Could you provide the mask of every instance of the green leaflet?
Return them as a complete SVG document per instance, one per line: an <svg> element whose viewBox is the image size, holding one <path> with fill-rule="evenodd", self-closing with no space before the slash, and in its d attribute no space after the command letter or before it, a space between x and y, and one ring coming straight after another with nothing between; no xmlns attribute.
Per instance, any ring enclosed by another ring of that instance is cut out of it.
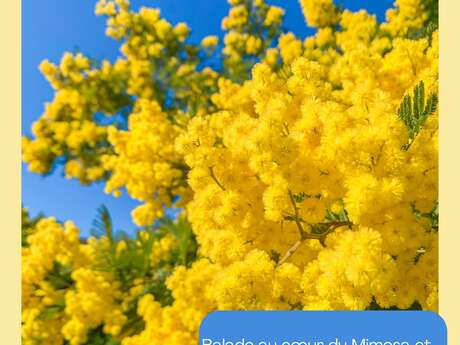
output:
<svg viewBox="0 0 460 345"><path fill-rule="evenodd" d="M398 116L405 125L408 131L409 141L401 148L405 151L408 150L421 130L428 116L435 112L436 110L438 100L437 95L431 94L425 103L425 91L424 82L420 80L420 83L414 88L413 97L406 95L403 99L397 113Z"/></svg>

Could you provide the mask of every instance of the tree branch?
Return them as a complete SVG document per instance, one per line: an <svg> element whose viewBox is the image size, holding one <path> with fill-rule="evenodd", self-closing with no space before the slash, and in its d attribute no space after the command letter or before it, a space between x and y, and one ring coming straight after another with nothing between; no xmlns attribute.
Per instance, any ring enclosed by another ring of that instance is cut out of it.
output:
<svg viewBox="0 0 460 345"><path fill-rule="evenodd" d="M224 186L219 182L215 175L212 167L209 167L210 177L211 175L211 177L220 188L224 191L226 190Z"/></svg>
<svg viewBox="0 0 460 345"><path fill-rule="evenodd" d="M354 224L350 221L330 222L326 222L314 224L315 225L323 226L327 226L327 229L323 232L317 234L305 231L302 225L302 221L299 216L298 209L294 196L289 189L289 196L294 209L294 220L299 231L300 239L291 247L287 251L277 264L278 266L286 262L298 249L305 240L310 239L315 239L320 241L321 245L325 246L325 240L328 234L332 232L336 229L343 226L350 226ZM312 227L312 225L309 226Z"/></svg>

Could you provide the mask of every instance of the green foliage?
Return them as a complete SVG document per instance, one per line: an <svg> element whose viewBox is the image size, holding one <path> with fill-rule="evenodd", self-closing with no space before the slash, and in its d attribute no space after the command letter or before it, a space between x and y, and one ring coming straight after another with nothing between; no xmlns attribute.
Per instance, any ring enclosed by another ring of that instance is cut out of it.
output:
<svg viewBox="0 0 460 345"><path fill-rule="evenodd" d="M133 238L120 232L114 233L113 225L109 211L104 205L98 209L97 215L93 222L92 235L100 239L107 238L108 242L108 248L101 244L101 249L97 251L98 257L95 265L95 269L112 273L122 285L122 289L128 290L132 285L135 279L140 278L145 282L145 288L139 297L149 293L155 296L155 299L163 305L170 305L173 301L171 293L166 286L166 280L171 274L174 268L178 265L190 266L197 257L197 244L190 225L186 220L181 218L174 220L165 217L155 226L137 232ZM177 244L172 250L167 260L162 260L156 265L152 266L152 253L155 242L160 240L168 234L174 235ZM133 304L128 312L136 323L140 322L137 317L136 310L137 304L133 300ZM127 328L130 332L138 326L131 325Z"/></svg>
<svg viewBox="0 0 460 345"><path fill-rule="evenodd" d="M415 205L412 205L412 209L417 219L421 219L424 218L428 219L431 225L431 229L435 231L438 231L439 218L439 204L440 203L436 202L432 209L428 212L424 213L416 209Z"/></svg>
<svg viewBox="0 0 460 345"><path fill-rule="evenodd" d="M97 214L92 223L93 228L91 230L91 235L96 237L100 237L106 235L109 241L113 242L113 226L111 217L109 212L105 205L101 205L97 210Z"/></svg>
<svg viewBox="0 0 460 345"><path fill-rule="evenodd" d="M439 206L437 202L435 206L427 215L427 217L430 219L431 223L431 227L436 231L438 231L439 219Z"/></svg>
<svg viewBox="0 0 460 345"><path fill-rule="evenodd" d="M72 271L72 267L61 264L57 262L53 262L53 268L47 273L46 280L50 282L54 288L58 290L62 289L66 289L72 285L73 283L71 276Z"/></svg>
<svg viewBox="0 0 460 345"><path fill-rule="evenodd" d="M27 208L22 207L21 212L21 246L23 247L27 247L28 245L27 240L28 236L32 234L36 225L37 224L39 220L43 218L43 217L42 213L35 217L31 218L29 214L29 212Z"/></svg>
<svg viewBox="0 0 460 345"><path fill-rule="evenodd" d="M409 142L402 147L403 150L408 150L421 130L428 116L435 112L436 110L438 100L437 95L431 94L425 104L425 90L423 81L421 81L414 89L413 97L406 95L403 100L398 110L398 116L405 125L408 131Z"/></svg>
<svg viewBox="0 0 460 345"><path fill-rule="evenodd" d="M431 43L432 34L438 29L439 25L439 0L422 0L423 5L425 9L427 16L423 26L419 28L410 30L409 31L407 36L411 39L419 39L424 37L429 39Z"/></svg>
<svg viewBox="0 0 460 345"><path fill-rule="evenodd" d="M439 20L439 1L437 0L423 0L423 5L426 11L427 15L426 26L432 25L436 30L438 28Z"/></svg>
<svg viewBox="0 0 460 345"><path fill-rule="evenodd" d="M175 221L167 218L162 221L162 229L169 232L175 236L177 243L175 250L173 250L171 257L171 264L178 265L183 265L188 267L195 261L197 254L197 244L195 236L189 223L184 219L180 218Z"/></svg>
<svg viewBox="0 0 460 345"><path fill-rule="evenodd" d="M70 266L66 266L61 264L57 262L53 262L53 268L47 273L46 280L57 290L64 290L68 289L73 286L73 281L71 277L72 269ZM38 319L45 320L49 320L57 318L62 317L62 313L65 308L65 300L61 299L52 305L46 306L41 312L38 317Z"/></svg>
<svg viewBox="0 0 460 345"><path fill-rule="evenodd" d="M121 241L109 241L109 246L107 250L98 250L98 257L96 261L95 268L102 271L112 272L119 281L125 285L129 285L132 280L139 277L143 277L149 274L151 270L150 256L152 251L152 247L156 237L153 233L146 237L142 236L141 237L139 231L134 239L127 238L123 240L125 243L125 248L122 250L117 252L117 246Z"/></svg>
<svg viewBox="0 0 460 345"><path fill-rule="evenodd" d="M65 301L62 299L55 304L50 306L48 306L42 310L38 317L39 320L50 320L62 317L61 313L64 311L65 307Z"/></svg>
<svg viewBox="0 0 460 345"><path fill-rule="evenodd" d="M405 309L401 309L395 306L391 306L387 308L383 308L380 306L378 304L375 300L374 297L367 309L367 310L380 311L387 310L385 311L391 310L395 311L400 310L422 310L422 307L419 302L414 302L409 308Z"/></svg>
<svg viewBox="0 0 460 345"><path fill-rule="evenodd" d="M103 331L103 326L99 326L99 327L95 329L90 331L88 335L88 339L85 343L85 345L119 345L120 343L121 342L115 339L110 335L105 334Z"/></svg>
<svg viewBox="0 0 460 345"><path fill-rule="evenodd" d="M336 213L328 209L327 211L326 209L326 217L327 221L332 222L349 222L348 214L344 206L343 201L341 201L342 206L339 212Z"/></svg>

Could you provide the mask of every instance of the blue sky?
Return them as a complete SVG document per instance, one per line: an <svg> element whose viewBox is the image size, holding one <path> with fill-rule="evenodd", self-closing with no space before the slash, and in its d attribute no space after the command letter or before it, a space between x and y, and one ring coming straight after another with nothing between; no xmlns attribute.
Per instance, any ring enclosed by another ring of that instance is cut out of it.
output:
<svg viewBox="0 0 460 345"><path fill-rule="evenodd" d="M22 0L22 134L30 134L31 124L42 114L44 102L52 100L53 91L37 69L43 58L58 63L63 52L79 50L92 58L113 60L118 54L118 43L104 35L105 25L104 18L94 16L95 0ZM87 235L98 207L103 204L110 210L116 229L130 230L134 228L129 213L138 203L125 195L118 199L104 194L102 184L83 187L77 181L65 179L59 169L50 176L43 177L27 172L27 166L22 164L22 202L34 216L41 211L48 216L54 216L60 220L73 220L81 229L83 235ZM227 12L228 8L226 0L131 0L134 9L144 6L160 8L164 17L173 23L184 21L192 28L191 40L197 42L203 37L210 34L221 34L220 22ZM286 28L302 38L314 32L306 26L297 0L267 0L268 3L280 6L286 9L285 24ZM343 4L348 9L355 10L366 8L370 12L376 14L379 20L384 20L384 11L392 5L393 0L346 0L335 2Z"/></svg>

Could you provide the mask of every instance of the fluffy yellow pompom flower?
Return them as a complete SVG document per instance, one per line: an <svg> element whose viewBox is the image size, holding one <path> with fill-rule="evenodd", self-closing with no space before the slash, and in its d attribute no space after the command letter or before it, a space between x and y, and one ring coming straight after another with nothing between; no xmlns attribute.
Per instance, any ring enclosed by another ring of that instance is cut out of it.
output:
<svg viewBox="0 0 460 345"><path fill-rule="evenodd" d="M270 6L266 15L264 23L265 25L280 24L282 18L284 14L284 10L282 8L275 6Z"/></svg>
<svg viewBox="0 0 460 345"><path fill-rule="evenodd" d="M218 43L218 37L213 35L209 36L207 36L201 40L201 45L208 48L212 48L216 46Z"/></svg>
<svg viewBox="0 0 460 345"><path fill-rule="evenodd" d="M333 0L300 0L301 7L305 17L308 25L314 27L319 27L319 28L336 24L338 19L337 10L333 3Z"/></svg>

